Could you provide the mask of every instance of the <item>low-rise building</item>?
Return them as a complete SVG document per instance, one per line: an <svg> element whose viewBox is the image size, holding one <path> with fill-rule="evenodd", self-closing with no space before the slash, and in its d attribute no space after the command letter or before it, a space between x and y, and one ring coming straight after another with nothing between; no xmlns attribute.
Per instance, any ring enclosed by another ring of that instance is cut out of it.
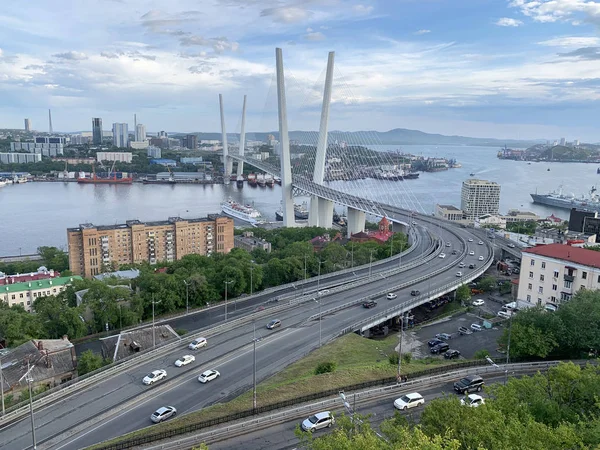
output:
<svg viewBox="0 0 600 450"><path fill-rule="evenodd" d="M6 302L9 306L20 305L27 311L31 313L33 303L37 298L45 296L54 296L61 292L75 280L81 280L81 276L74 276L70 277L61 277L16 283L0 286L0 301Z"/></svg>
<svg viewBox="0 0 600 450"><path fill-rule="evenodd" d="M159 147L153 146L149 146L147 149L147 156L150 158L160 159L162 156L162 149Z"/></svg>
<svg viewBox="0 0 600 450"><path fill-rule="evenodd" d="M522 222L531 221L539 221L540 217L536 214L532 212L528 211L522 211L515 209L510 209L506 215L502 216L506 223Z"/></svg>
<svg viewBox="0 0 600 450"><path fill-rule="evenodd" d="M53 278L60 277L60 273L53 270L48 270L46 267L42 266L38 268L37 272L33 272L24 274L19 274L7 275L1 272L0 273L0 286L4 285L8 285L18 283L36 281L44 279L49 279Z"/></svg>
<svg viewBox="0 0 600 450"><path fill-rule="evenodd" d="M32 388L36 389L42 387L51 388L77 377L77 359L73 344L64 335L63 339L50 339L30 340L12 350L2 357L2 372L4 393L9 393L17 394L28 387L25 375L29 363L31 379L33 379Z"/></svg>
<svg viewBox="0 0 600 450"><path fill-rule="evenodd" d="M0 163L7 164L13 164L36 163L42 161L42 155L38 153L17 153L12 152L8 153L0 153Z"/></svg>
<svg viewBox="0 0 600 450"><path fill-rule="evenodd" d="M446 220L451 221L462 221L464 217L463 211L456 207L452 205L448 205L436 204L436 211L435 215Z"/></svg>
<svg viewBox="0 0 600 450"><path fill-rule="evenodd" d="M479 228L492 227L498 229L506 229L506 221L503 217L494 215L486 214L474 220L474 227Z"/></svg>
<svg viewBox="0 0 600 450"><path fill-rule="evenodd" d="M176 167L177 164L175 160L169 159L164 159L160 158L162 159L152 159L148 162L151 164L161 165L171 167Z"/></svg>
<svg viewBox="0 0 600 450"><path fill-rule="evenodd" d="M541 305L550 304L557 305L569 301L574 294L581 289L595 290L600 289L600 252L583 248L560 244L549 244L523 250L517 299Z"/></svg>
<svg viewBox="0 0 600 450"><path fill-rule="evenodd" d="M131 163L133 155L131 152L97 152L96 156L97 162L104 161L115 161L120 162Z"/></svg>
<svg viewBox="0 0 600 450"><path fill-rule="evenodd" d="M264 239L255 237L254 236L253 232L245 232L241 235L234 236L234 246L237 248L241 248L249 252L250 252L256 249L261 249L269 253L271 252L271 243L270 243Z"/></svg>

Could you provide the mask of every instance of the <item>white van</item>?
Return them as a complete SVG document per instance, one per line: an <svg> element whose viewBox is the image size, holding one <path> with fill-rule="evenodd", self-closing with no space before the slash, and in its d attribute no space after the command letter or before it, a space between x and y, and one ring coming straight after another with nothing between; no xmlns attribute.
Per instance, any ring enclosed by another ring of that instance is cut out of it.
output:
<svg viewBox="0 0 600 450"><path fill-rule="evenodd" d="M473 323L473 324L470 325L470 328L474 331L479 332L483 330L483 327L481 325Z"/></svg>
<svg viewBox="0 0 600 450"><path fill-rule="evenodd" d="M505 319L509 319L512 315L513 313L506 311L500 310L497 314L497 316Z"/></svg>

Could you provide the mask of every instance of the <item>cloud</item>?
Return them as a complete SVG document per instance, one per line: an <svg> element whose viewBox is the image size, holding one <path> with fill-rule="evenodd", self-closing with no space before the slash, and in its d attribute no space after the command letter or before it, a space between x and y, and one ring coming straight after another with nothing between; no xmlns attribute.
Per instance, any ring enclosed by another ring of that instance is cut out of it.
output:
<svg viewBox="0 0 600 450"><path fill-rule="evenodd" d="M136 49L132 51L124 52L123 51L111 52L104 51L100 53L101 57L109 59L118 59L121 57L125 57L130 58L134 60L144 59L150 61L155 61L157 56L142 53Z"/></svg>
<svg viewBox="0 0 600 450"><path fill-rule="evenodd" d="M304 39L311 41L321 41L326 39L325 35L323 33L319 32L308 32L308 33L304 35ZM311 30L310 28L307 30Z"/></svg>
<svg viewBox="0 0 600 450"><path fill-rule="evenodd" d="M239 48L239 43L230 41L227 37L207 38L198 35L186 34L179 39L180 44L187 47L194 46L212 47L216 53L221 53L225 51L237 51Z"/></svg>
<svg viewBox="0 0 600 450"><path fill-rule="evenodd" d="M600 60L600 47L584 47L565 53L559 53L558 55L562 57L568 57L591 61L592 60Z"/></svg>
<svg viewBox="0 0 600 450"><path fill-rule="evenodd" d="M299 6L285 6L281 7L276 7L263 9L260 13L260 16L265 17L272 17L274 21L290 24L304 21L310 18L313 14L312 12Z"/></svg>
<svg viewBox="0 0 600 450"><path fill-rule="evenodd" d="M592 46L600 43L600 38L596 37L589 37L567 36L562 37L558 37L543 41L537 43L540 45L555 47L573 47Z"/></svg>
<svg viewBox="0 0 600 450"><path fill-rule="evenodd" d="M368 15L374 10L373 6L366 6L361 4L357 4L352 7L352 9L356 14L361 15Z"/></svg>
<svg viewBox="0 0 600 450"><path fill-rule="evenodd" d="M510 0L509 6L517 8L526 16L531 17L534 21L541 22L547 22L568 21L575 25L579 23L579 18L582 17L585 21L600 24L600 2L589 0Z"/></svg>
<svg viewBox="0 0 600 450"><path fill-rule="evenodd" d="M202 13L198 11L183 11L175 14L171 14L158 10L151 10L144 14L140 18L142 26L146 28L150 32L160 34L169 34L178 33L180 30L173 30L168 27L179 26L187 22L196 21Z"/></svg>
<svg viewBox="0 0 600 450"><path fill-rule="evenodd" d="M511 18L508 18L504 17L506 18L501 18L495 22L496 25L506 27L517 27L523 24L523 22L519 20Z"/></svg>
<svg viewBox="0 0 600 450"><path fill-rule="evenodd" d="M431 30L427 29L422 29L412 33L415 35L422 35L427 34L431 32Z"/></svg>
<svg viewBox="0 0 600 450"><path fill-rule="evenodd" d="M85 53L74 51L71 51L67 52L55 54L51 55L56 58L67 60L80 61L88 59L88 57Z"/></svg>

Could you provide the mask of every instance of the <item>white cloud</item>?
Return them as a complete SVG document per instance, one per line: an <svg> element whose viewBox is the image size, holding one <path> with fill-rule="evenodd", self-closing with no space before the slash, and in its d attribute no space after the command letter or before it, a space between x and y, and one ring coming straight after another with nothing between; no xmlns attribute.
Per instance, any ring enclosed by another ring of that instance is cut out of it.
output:
<svg viewBox="0 0 600 450"><path fill-rule="evenodd" d="M261 11L260 15L264 17L272 17L275 21L289 24L294 23L301 22L307 20L312 14L312 12L306 9L299 6L287 6L283 7L266 8Z"/></svg>
<svg viewBox="0 0 600 450"><path fill-rule="evenodd" d="M587 21L591 22L600 23L600 2L589 0L511 0L509 6L520 9L523 14L539 22L546 22L569 21L577 23L579 21L573 18L574 15L581 16Z"/></svg>
<svg viewBox="0 0 600 450"><path fill-rule="evenodd" d="M67 52L55 54L51 55L56 58L67 60L81 61L82 60L88 59L88 57L85 53L74 51L70 51L68 52Z"/></svg>
<svg viewBox="0 0 600 450"><path fill-rule="evenodd" d="M323 33L319 32L309 32L303 36L305 39L311 41L321 41L326 39L325 35Z"/></svg>
<svg viewBox="0 0 600 450"><path fill-rule="evenodd" d="M361 4L357 4L352 7L353 10L356 14L361 15L366 15L370 14L373 10L373 6L366 6Z"/></svg>
<svg viewBox="0 0 600 450"><path fill-rule="evenodd" d="M519 20L512 18L501 18L495 22L496 25L506 27L517 27L523 24L523 22Z"/></svg>
<svg viewBox="0 0 600 450"><path fill-rule="evenodd" d="M596 37L570 36L565 36L561 37L558 37L543 41L537 43L540 45L555 47L585 47L592 46L600 44L600 38Z"/></svg>
<svg viewBox="0 0 600 450"><path fill-rule="evenodd" d="M431 32L431 30L427 29L422 29L412 33L415 35L422 35L427 34Z"/></svg>

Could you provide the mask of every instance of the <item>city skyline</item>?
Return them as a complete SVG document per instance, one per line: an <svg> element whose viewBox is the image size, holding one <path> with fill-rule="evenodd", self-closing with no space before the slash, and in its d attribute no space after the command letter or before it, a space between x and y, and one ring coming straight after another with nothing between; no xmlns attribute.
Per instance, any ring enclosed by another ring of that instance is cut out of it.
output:
<svg viewBox="0 0 600 450"><path fill-rule="evenodd" d="M23 128L23 117L30 118L36 129L43 132L52 108L54 129L64 131L89 130L91 117L101 117L107 123L129 122L136 110L149 130L219 132L218 93L223 93L229 131L238 132L243 94L248 94L248 129L269 131L277 128L273 82L275 46L284 48L291 130L318 130L321 93L328 50L336 51L336 71L330 129L349 131L372 129L379 131L404 128L448 135L516 139L551 139L559 135L588 142L600 141L595 122L599 94L600 44L596 26L600 23L600 2L575 0L533 1L526 0L441 2L437 1L328 1L216 0L203 2L201 12L193 0L173 0L166 11L159 3L136 0L110 1L110 8L90 8L87 1L74 3L64 0L48 5L28 5L27 9L8 4L0 18L0 69L4 74L0 86L4 102L0 109L0 128ZM66 8L77 20L60 27Z"/></svg>

